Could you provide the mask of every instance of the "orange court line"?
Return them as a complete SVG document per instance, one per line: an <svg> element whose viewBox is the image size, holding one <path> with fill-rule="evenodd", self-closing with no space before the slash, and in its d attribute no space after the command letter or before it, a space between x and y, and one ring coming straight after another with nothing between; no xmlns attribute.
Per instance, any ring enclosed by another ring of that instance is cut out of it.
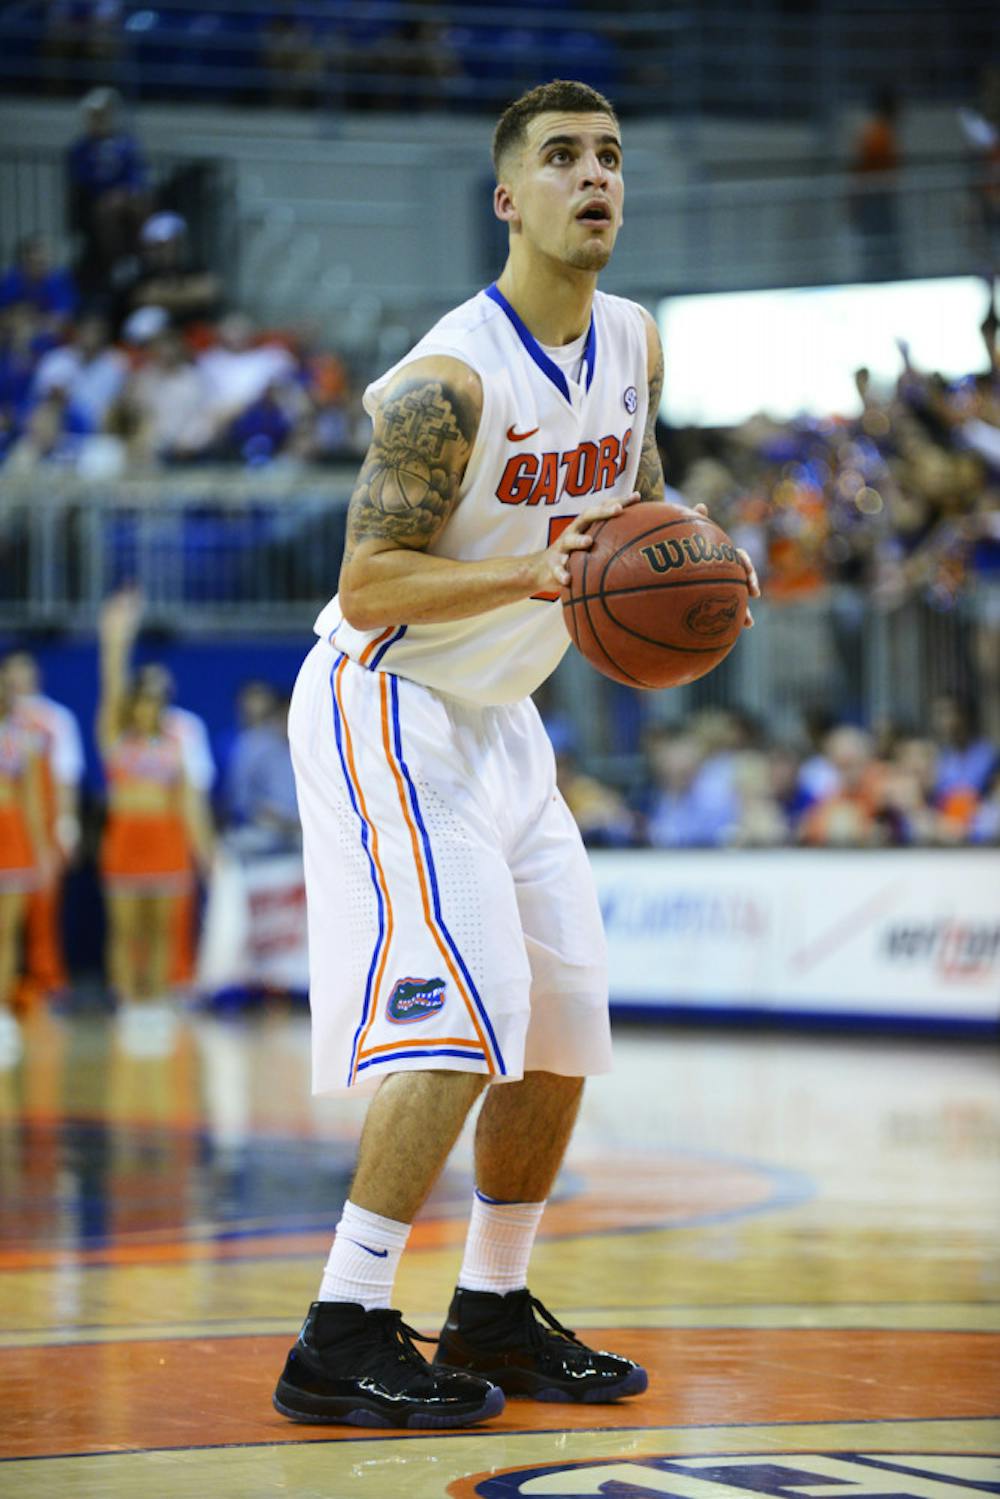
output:
<svg viewBox="0 0 1000 1499"><path fill-rule="evenodd" d="M588 1334L588 1339L636 1358L650 1370L650 1390L644 1397L602 1407L511 1402L500 1419L478 1429L479 1435L529 1430L636 1429L677 1426L982 1418L1000 1415L1000 1334L854 1330L657 1329L609 1328ZM4 1411L4 1457L21 1458L117 1451L350 1439L359 1433L352 1427L305 1427L284 1421L271 1407L271 1392L295 1332L288 1335L148 1341L8 1350L0 1354L0 1406Z"/></svg>

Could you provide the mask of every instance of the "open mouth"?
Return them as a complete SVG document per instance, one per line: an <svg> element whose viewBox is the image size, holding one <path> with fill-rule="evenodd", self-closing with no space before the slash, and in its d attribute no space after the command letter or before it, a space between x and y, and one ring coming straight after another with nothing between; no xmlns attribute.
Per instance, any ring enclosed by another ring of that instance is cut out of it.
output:
<svg viewBox="0 0 1000 1499"><path fill-rule="evenodd" d="M604 204L592 203L585 206L577 215L577 221L602 225L609 225L611 221L610 211Z"/></svg>

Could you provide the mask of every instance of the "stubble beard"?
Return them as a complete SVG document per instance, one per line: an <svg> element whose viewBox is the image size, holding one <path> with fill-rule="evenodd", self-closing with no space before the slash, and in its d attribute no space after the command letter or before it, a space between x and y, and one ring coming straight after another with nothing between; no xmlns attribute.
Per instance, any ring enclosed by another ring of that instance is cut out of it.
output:
<svg viewBox="0 0 1000 1499"><path fill-rule="evenodd" d="M584 245L570 249L565 256L565 263L576 269L593 272L599 272L606 266L611 257L613 245L597 241L593 241Z"/></svg>

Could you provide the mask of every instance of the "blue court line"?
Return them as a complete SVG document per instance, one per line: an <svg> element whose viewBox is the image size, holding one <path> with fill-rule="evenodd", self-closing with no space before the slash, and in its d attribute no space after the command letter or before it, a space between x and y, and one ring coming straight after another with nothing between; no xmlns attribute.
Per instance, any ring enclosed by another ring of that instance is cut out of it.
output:
<svg viewBox="0 0 1000 1499"><path fill-rule="evenodd" d="M0 1457L0 1464L20 1462L40 1462L111 1457L127 1458L161 1453L165 1455L202 1451L277 1449L322 1445L328 1454L329 1448L402 1439L409 1441L458 1439L521 1436L554 1437L573 1434L584 1436L589 1433L581 1427L557 1428L491 1429L487 1424L453 1431L436 1431L431 1435L408 1435L405 1429L386 1430L385 1435L341 1438L327 1444L312 1441L276 1440L257 1442L202 1444L178 1447L104 1449L94 1452L64 1452L16 1457ZM623 1432L661 1432L740 1429L764 1431L798 1427L882 1426L936 1424L947 1422L971 1423L1000 1421L999 1412L995 1415L973 1417L948 1415L922 1418L839 1418L835 1420L799 1420L764 1422L746 1422L680 1423L668 1426L603 1425L590 1431L595 1435ZM692 1457L720 1457L760 1456L760 1452L701 1452L686 1455ZM912 1455L975 1456L993 1457L1000 1454L992 1451L971 1453L964 1450L959 1453L932 1453ZM685 1455L645 1453L645 1457L666 1456L683 1463ZM844 1448L831 1448L829 1455L840 1455ZM596 1458L594 1462L615 1460Z"/></svg>
<svg viewBox="0 0 1000 1499"><path fill-rule="evenodd" d="M696 1229L799 1206L815 1195L816 1187L812 1179L803 1172L725 1153L678 1146L670 1148L672 1155L736 1167L756 1173L772 1181L774 1192L761 1202L697 1214L679 1221L651 1222L560 1233L544 1233L544 1226L539 1234L539 1241L553 1242ZM332 1216L288 1217L283 1222L250 1227L220 1228L201 1235L190 1235L181 1227L171 1242L199 1245L274 1238L312 1232L334 1232ZM139 1250L143 1243L110 1237L93 1237L81 1243L64 1246L66 1253L100 1251L128 1242ZM294 1254L239 1257L239 1264L265 1261L313 1259L312 1251ZM577 1193L563 1190L552 1201L571 1201ZM98 1261L81 1265L81 1269L104 1269L107 1265ZM438 1246L410 1246L410 1253L428 1252ZM573 1175L585 1184L586 1177L577 1170ZM0 1267L0 1275L19 1272ZM296 1138L261 1136L262 1140ZM443 1214L437 1221L452 1221Z"/></svg>
<svg viewBox="0 0 1000 1499"><path fill-rule="evenodd" d="M896 1036L981 1037L1000 1038L1000 1017L983 1019L963 1017L905 1015L881 1011L874 1002L871 1011L815 1011L794 1008L746 1007L722 1003L646 1003L637 1000L611 1001L610 1010L612 1021L696 1024L703 1022L708 1026L738 1026L810 1031L825 1030L846 1033L882 1032Z"/></svg>

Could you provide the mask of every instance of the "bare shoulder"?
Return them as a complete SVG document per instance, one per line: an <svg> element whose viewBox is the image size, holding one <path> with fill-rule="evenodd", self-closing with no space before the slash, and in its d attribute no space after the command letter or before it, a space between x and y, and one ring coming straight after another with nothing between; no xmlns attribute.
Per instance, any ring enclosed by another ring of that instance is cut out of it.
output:
<svg viewBox="0 0 1000 1499"><path fill-rule="evenodd" d="M658 366L662 365L663 357L662 342L656 321L646 308L639 306L645 331L647 347L647 366L651 376Z"/></svg>
<svg viewBox="0 0 1000 1499"><path fill-rule="evenodd" d="M483 390L481 377L471 366L455 356L433 354L409 362L393 376L382 395L376 427L380 416L383 420L390 411L399 411L400 405L415 416L415 431L424 425L419 418L419 412L425 412L427 420L433 424L446 406L459 427L462 437L471 447L476 435L483 408Z"/></svg>

